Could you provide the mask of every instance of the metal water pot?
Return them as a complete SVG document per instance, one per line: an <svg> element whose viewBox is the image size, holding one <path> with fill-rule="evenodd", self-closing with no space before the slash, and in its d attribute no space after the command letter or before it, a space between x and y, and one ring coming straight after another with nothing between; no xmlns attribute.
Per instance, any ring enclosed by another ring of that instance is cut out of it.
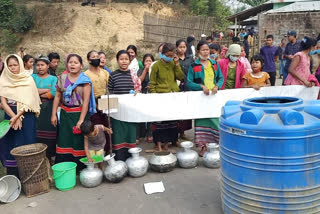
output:
<svg viewBox="0 0 320 214"><path fill-rule="evenodd" d="M154 153L150 159L149 162L151 169L158 172L167 172L171 171L175 168L177 160L177 157L171 153L167 151L161 151L157 152L154 152Z"/></svg>
<svg viewBox="0 0 320 214"><path fill-rule="evenodd" d="M80 172L80 181L83 186L90 188L95 187L101 184L103 176L103 172L98 168L96 168L94 167L95 163L85 163L87 167Z"/></svg>
<svg viewBox="0 0 320 214"><path fill-rule="evenodd" d="M203 162L206 167L211 168L219 168L220 166L220 160L219 145L216 143L210 143L206 145L209 151L205 152L203 158Z"/></svg>
<svg viewBox="0 0 320 214"><path fill-rule="evenodd" d="M130 176L135 177L139 177L143 176L147 173L148 167L149 166L148 161L145 157L139 156L139 154L142 150L141 148L137 147L136 148L132 148L127 151L130 153L131 153L132 157L128 158L126 161L127 167L128 165L129 174Z"/></svg>
<svg viewBox="0 0 320 214"><path fill-rule="evenodd" d="M128 172L128 168L125 162L119 160L117 161L116 162L114 158L115 156L114 152L112 155L108 155L104 157L104 160L108 162L108 166L105 168L104 173L105 176L107 180L113 183L116 183L122 181L125 176L126 178L126 176Z"/></svg>
<svg viewBox="0 0 320 214"><path fill-rule="evenodd" d="M193 143L190 141L185 141L181 143L181 147L184 149L177 152L177 157L180 167L185 168L193 168L197 166L199 160L199 156L197 152L191 149L193 147Z"/></svg>

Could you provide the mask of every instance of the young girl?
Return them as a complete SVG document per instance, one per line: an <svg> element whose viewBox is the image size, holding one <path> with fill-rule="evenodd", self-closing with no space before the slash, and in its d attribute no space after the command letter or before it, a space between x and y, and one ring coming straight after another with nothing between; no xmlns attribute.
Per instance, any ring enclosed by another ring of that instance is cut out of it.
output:
<svg viewBox="0 0 320 214"><path fill-rule="evenodd" d="M105 95L109 77L109 73L105 70L104 69L99 67L100 63L100 59L99 55L97 51L91 50L87 55L87 59L89 63L89 68L87 71L83 72L89 77L93 84L93 89L95 98L96 98L102 95Z"/></svg>
<svg viewBox="0 0 320 214"><path fill-rule="evenodd" d="M102 51L100 51L98 52L100 60L100 64L99 66L100 68L106 70L110 75L111 71L111 70L106 67L106 54Z"/></svg>
<svg viewBox="0 0 320 214"><path fill-rule="evenodd" d="M136 57L137 57L137 50L136 46L132 45L129 45L127 48L127 52L129 53L130 57L130 62L129 69L133 72L137 73L139 69L143 68L143 65L141 61L138 61Z"/></svg>
<svg viewBox="0 0 320 214"><path fill-rule="evenodd" d="M134 90L136 93L141 91L141 82L136 73L128 68L130 63L130 55L126 50L122 50L117 53L116 57L119 67L119 69L111 73L109 81L108 87L110 94L129 94L131 90ZM115 154L115 159L124 161L131 156L128 152L128 149L136 147L136 123L133 123L121 121L111 118L111 121L114 133L112 137L113 150Z"/></svg>
<svg viewBox="0 0 320 214"><path fill-rule="evenodd" d="M244 47L244 45L241 45L241 51L239 60L244 64L245 69L247 73L250 72L252 72L252 69L247 57L246 58L246 53Z"/></svg>
<svg viewBox="0 0 320 214"><path fill-rule="evenodd" d="M82 58L76 54L69 54L67 61L69 73L60 75L58 78L56 95L54 99L51 120L52 126L57 126L58 121L57 118L57 110L60 102L61 104L59 130L58 141L56 149L56 163L68 161L76 162L78 171L85 166L78 160L85 156L84 145L84 138L79 132L81 125L86 118L88 113L92 114L96 112L96 109L91 80L88 76L80 71L83 67Z"/></svg>
<svg viewBox="0 0 320 214"><path fill-rule="evenodd" d="M262 56L260 55L256 55L252 57L251 62L252 72L248 72L244 75L243 79L242 88L253 88L257 90L261 89L259 88L262 87L266 87L271 86L270 80L269 79L270 77L268 73L262 71L264 63L264 60Z"/></svg>
<svg viewBox="0 0 320 214"><path fill-rule="evenodd" d="M179 64L179 60L175 52L176 50L175 45L166 42L162 48L162 56L160 60L155 63L152 67L152 72L150 78L150 93L164 93L179 92L180 90L176 80L180 80L180 81L184 79L184 75L180 65ZM157 146L159 151L162 151L162 144L164 144L164 150L168 150L168 142L176 143L178 139L178 132L177 121L164 121L162 122L157 122L153 123L153 137L154 141Z"/></svg>
<svg viewBox="0 0 320 214"><path fill-rule="evenodd" d="M139 70L137 74L140 79L142 86L142 93L148 93L149 89L149 70L151 66L151 65L154 61L154 59L153 55L149 54L145 54L143 58L143 62L144 68ZM140 142L140 137L145 136L147 136L147 141L151 144L153 140L152 135L151 123L140 123L138 124L137 125L137 139L136 143L139 144Z"/></svg>
<svg viewBox="0 0 320 214"><path fill-rule="evenodd" d="M37 142L46 144L48 147L46 151L47 157L51 162L51 158L55 156L56 152L56 143L57 131L56 127L52 126L52 124L48 122L50 119L52 111L53 100L56 93L56 88L55 88L57 81L57 77L49 75L48 71L50 62L46 56L41 56L36 59L36 64L37 74L31 74L36 84L40 98L42 102L40 115L37 119Z"/></svg>
<svg viewBox="0 0 320 214"><path fill-rule="evenodd" d="M104 149L106 142L105 132L109 134L112 134L112 130L102 125L95 125L89 120L85 120L81 125L81 131L84 137L84 146L86 155L88 159L88 162L94 162L94 161L91 157L94 155L98 155L104 157ZM102 162L98 164L98 166L102 171L103 169L103 164Z"/></svg>
<svg viewBox="0 0 320 214"><path fill-rule="evenodd" d="M30 55L24 55L23 59L24 65L25 72L26 70L30 75L33 74L33 68L34 58Z"/></svg>
<svg viewBox="0 0 320 214"><path fill-rule="evenodd" d="M306 87L310 87L314 86L319 83L318 82L316 78L312 75L311 76L310 67L310 62L311 58L310 58L309 54L311 50L314 46L315 44L315 40L311 38L307 37L304 37L301 42L301 49L303 50L295 54L291 64L290 65L289 69L289 73L286 79L285 80L285 85L305 85Z"/></svg>
<svg viewBox="0 0 320 214"><path fill-rule="evenodd" d="M17 55L9 55L4 62L4 69L0 79L0 94L2 107L5 112L5 119L10 120L10 124L11 128L7 134L0 140L0 158L3 166L7 168L7 174L15 175L18 176L17 164L15 158L9 153L13 148L25 145L36 143L36 115L39 115L40 111L40 103L41 103L36 86L31 76L26 72L25 72L22 59Z"/></svg>

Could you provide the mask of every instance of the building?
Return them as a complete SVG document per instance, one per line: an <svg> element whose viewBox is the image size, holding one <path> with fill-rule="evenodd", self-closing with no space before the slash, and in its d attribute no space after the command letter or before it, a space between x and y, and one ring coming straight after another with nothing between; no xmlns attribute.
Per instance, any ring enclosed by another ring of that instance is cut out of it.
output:
<svg viewBox="0 0 320 214"><path fill-rule="evenodd" d="M260 41L268 35L271 34L275 37L276 44L279 44L282 38L284 38L289 30L295 30L298 34L298 38L304 36L315 37L319 34L320 30L320 1L302 0L271 0L258 6L241 12L228 17L229 20L242 25L246 25L246 21L250 21L252 25L257 24L258 33ZM254 21L257 15L256 23Z"/></svg>

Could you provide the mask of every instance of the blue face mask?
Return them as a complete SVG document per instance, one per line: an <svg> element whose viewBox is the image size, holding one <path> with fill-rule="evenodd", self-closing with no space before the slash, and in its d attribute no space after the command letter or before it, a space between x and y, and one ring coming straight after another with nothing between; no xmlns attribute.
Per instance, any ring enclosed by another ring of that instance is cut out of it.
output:
<svg viewBox="0 0 320 214"><path fill-rule="evenodd" d="M162 58L165 62L169 62L173 61L173 58L167 57L166 55L162 54Z"/></svg>
<svg viewBox="0 0 320 214"><path fill-rule="evenodd" d="M158 53L160 59L162 59L163 56L161 52Z"/></svg>
<svg viewBox="0 0 320 214"><path fill-rule="evenodd" d="M210 54L210 58L212 59L216 59L218 56L216 53L214 54Z"/></svg>
<svg viewBox="0 0 320 214"><path fill-rule="evenodd" d="M236 62L239 58L238 57L230 56L229 55L229 59L234 62Z"/></svg>
<svg viewBox="0 0 320 214"><path fill-rule="evenodd" d="M309 55L311 55L320 54L320 49L316 50L314 50L310 51Z"/></svg>

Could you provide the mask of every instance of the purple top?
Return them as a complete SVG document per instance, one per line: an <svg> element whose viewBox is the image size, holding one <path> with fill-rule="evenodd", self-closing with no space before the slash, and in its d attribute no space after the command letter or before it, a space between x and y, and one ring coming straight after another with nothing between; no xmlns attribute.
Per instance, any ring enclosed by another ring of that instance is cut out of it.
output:
<svg viewBox="0 0 320 214"><path fill-rule="evenodd" d="M62 96L62 104L68 107L78 107L82 106L83 102L82 95L83 97L83 85L79 85L76 89L73 90L69 102L66 102L64 98L64 96ZM59 89L61 93L64 93L69 85L73 85L74 83L71 82L68 77L66 73L65 75L58 76L58 81L56 87L58 91Z"/></svg>
<svg viewBox="0 0 320 214"><path fill-rule="evenodd" d="M270 47L265 45L260 50L260 56L261 54L264 58L264 66L263 70L267 72L276 72L276 70L275 57L279 56L279 48L275 46Z"/></svg>

